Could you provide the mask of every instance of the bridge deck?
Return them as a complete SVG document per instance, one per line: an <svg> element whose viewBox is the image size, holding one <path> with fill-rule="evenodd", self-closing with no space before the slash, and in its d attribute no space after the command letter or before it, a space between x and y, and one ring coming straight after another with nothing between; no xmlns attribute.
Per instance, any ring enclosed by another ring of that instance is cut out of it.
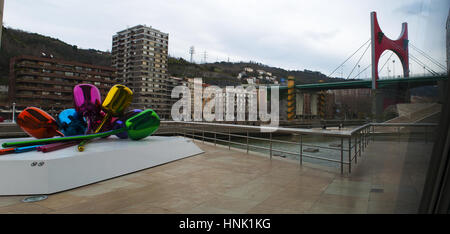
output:
<svg viewBox="0 0 450 234"><path fill-rule="evenodd" d="M401 78L393 79L382 79L378 80L378 87L381 88L395 87L404 86L413 87L429 85L435 85L439 81L444 80L448 80L448 75L438 75L440 76L418 77ZM372 80L357 80L355 81L333 82L328 83L324 83L304 84L295 86L296 89L305 90L321 90L344 89L372 88ZM287 86L280 86L281 90L287 89Z"/></svg>

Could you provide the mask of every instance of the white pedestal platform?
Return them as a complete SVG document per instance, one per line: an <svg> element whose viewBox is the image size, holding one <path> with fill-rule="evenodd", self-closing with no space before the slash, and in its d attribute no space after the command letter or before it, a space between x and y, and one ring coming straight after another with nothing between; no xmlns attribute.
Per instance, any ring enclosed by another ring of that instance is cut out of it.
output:
<svg viewBox="0 0 450 234"><path fill-rule="evenodd" d="M153 136L137 141L119 139L115 137L93 141L86 145L84 152L78 152L75 146L47 153L35 151L23 153L0 155L0 195L17 195L50 194L70 189L108 179L137 171L198 154L203 153L190 139L179 137L167 137ZM15 138L13 139L0 139L0 143L23 140L31 138Z"/></svg>

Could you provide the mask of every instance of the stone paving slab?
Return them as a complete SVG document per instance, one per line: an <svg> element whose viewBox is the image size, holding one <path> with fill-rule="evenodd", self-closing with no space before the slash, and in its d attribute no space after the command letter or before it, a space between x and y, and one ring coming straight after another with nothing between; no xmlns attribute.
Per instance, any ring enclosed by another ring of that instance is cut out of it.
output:
<svg viewBox="0 0 450 234"><path fill-rule="evenodd" d="M415 213L417 209L426 171L432 144L399 142L370 142L351 175L345 175L318 167L300 166L298 162L279 158L271 160L267 157L251 154L206 143L195 142L205 153L119 177L67 191L50 195L46 200L33 203L20 202L27 196L0 196L0 213Z"/></svg>

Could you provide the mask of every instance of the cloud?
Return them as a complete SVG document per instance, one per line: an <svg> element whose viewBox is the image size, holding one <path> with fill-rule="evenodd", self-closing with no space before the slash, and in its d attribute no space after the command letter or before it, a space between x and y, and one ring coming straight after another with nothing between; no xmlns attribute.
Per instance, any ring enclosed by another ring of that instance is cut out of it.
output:
<svg viewBox="0 0 450 234"><path fill-rule="evenodd" d="M429 21L422 13L435 5L439 7L448 5L444 1L428 3L428 0L411 2L382 0L368 2L357 0L327 1L321 0L312 1L288 0L275 1L271 0L217 0L213 1L201 0L180 1L174 0L159 1L153 0L98 0L94 1L82 0L45 0L41 1L27 0L6 1L4 21L9 26L58 38L68 43L77 45L81 48L92 48L102 50L111 50L111 37L120 30L139 24L146 24L169 34L169 55L189 59L189 47L193 45L196 49L195 61L202 61L202 52L207 51L208 62L223 61L229 57L231 61L255 61L288 69L303 69L318 70L327 74L343 61L355 50L370 37L370 11L377 11L380 23L386 35L399 35L401 22L408 20L410 32L410 41L414 42L419 41L421 35L432 28L434 24L416 22L420 16L420 22ZM429 47L430 51L445 51L445 42L439 38L433 38L433 43L424 42L423 48ZM435 30L440 34L446 30L438 24ZM440 10L434 17L445 18Z"/></svg>
<svg viewBox="0 0 450 234"><path fill-rule="evenodd" d="M415 1L417 2L408 3L396 8L394 11L404 14L409 15L420 15L424 13L424 12L428 12L428 5L427 5L422 1Z"/></svg>

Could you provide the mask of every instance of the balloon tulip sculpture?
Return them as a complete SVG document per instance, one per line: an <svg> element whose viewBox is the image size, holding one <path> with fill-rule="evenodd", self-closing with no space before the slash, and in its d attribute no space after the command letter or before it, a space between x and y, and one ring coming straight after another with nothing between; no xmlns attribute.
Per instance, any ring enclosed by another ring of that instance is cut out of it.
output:
<svg viewBox="0 0 450 234"><path fill-rule="evenodd" d="M103 119L100 125L94 132L95 133L100 132L105 123L110 120L111 117L121 115L127 107L131 104L133 93L128 87L118 84L120 85L115 85L111 88L106 97L102 105L102 109L106 114ZM89 141L85 140L78 145L78 151L84 151L84 146Z"/></svg>
<svg viewBox="0 0 450 234"><path fill-rule="evenodd" d="M20 147L38 145L54 143L59 142L65 142L81 140L88 140L101 137L108 136L116 134L123 132L127 132L129 138L133 140L139 140L144 138L154 133L158 128L160 124L160 119L158 115L151 109L147 109L136 115L130 118L125 121L125 127L105 132L94 134L79 136L74 136L54 138L42 139L25 141L13 142L7 142L2 144L3 148L10 147Z"/></svg>
<svg viewBox="0 0 450 234"><path fill-rule="evenodd" d="M102 138L115 135L122 139L126 139L139 140L153 134L158 128L160 124L160 119L156 112L151 109L144 110L136 109L126 112L125 111L132 102L133 92L127 87L123 85L114 85L109 91L102 104L101 95L99 89L93 85L89 84L79 84L74 87L73 92L74 109L64 109L58 116L56 120L46 112L36 107L28 107L19 114L17 120L17 124L29 135L38 139L15 142L8 142L1 144L5 149L0 149L0 155L4 154L25 152L36 150L43 152L49 152L65 148L76 145L79 151L83 151L85 145L90 140L97 138Z"/></svg>

